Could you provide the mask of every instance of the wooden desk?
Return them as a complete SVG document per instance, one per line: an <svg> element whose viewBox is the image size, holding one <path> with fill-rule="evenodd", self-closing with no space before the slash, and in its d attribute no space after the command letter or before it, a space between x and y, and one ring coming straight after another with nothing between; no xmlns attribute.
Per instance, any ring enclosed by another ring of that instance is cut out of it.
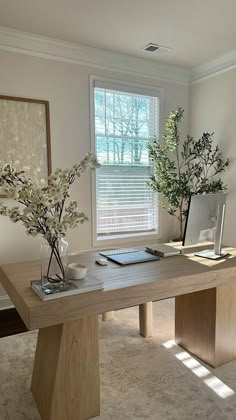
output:
<svg viewBox="0 0 236 420"><path fill-rule="evenodd" d="M142 304L143 320L149 316L145 303L176 296L176 342L214 367L236 358L235 320L236 316L236 250L230 248L231 256L224 260L212 261L192 256L195 249L191 249L185 255L167 258L159 261L121 267L109 261L107 268L95 265L96 253L79 254L72 259L87 265L89 273L104 281L104 290L43 302L30 288L30 281L40 277L40 268L38 262L27 262L3 265L0 270L0 279L27 327L31 330L39 328L39 333L32 382L32 391L41 416L43 420L84 420L100 414L99 374L98 314Z"/></svg>

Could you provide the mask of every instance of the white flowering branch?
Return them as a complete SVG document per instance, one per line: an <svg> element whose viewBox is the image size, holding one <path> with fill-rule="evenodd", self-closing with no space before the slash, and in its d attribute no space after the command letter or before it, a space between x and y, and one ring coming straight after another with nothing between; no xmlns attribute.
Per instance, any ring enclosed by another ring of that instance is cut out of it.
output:
<svg viewBox="0 0 236 420"><path fill-rule="evenodd" d="M48 177L47 185L40 185L29 178L24 171L18 171L9 164L6 165L0 169L0 187L7 195L7 197L12 198L21 205L10 208L0 203L0 215L8 216L13 223L22 222L28 235L35 236L40 234L46 239L52 250L50 261L54 255L64 277L64 269L62 264L58 247L59 240L66 235L68 228L74 228L88 219L86 215L79 209L76 201L71 201L65 208L65 204L70 195L70 187L76 179L80 177L86 170L95 170L99 165L96 156L90 152L80 163L75 165L70 169L63 170L58 169ZM50 268L50 263L48 269L48 275Z"/></svg>

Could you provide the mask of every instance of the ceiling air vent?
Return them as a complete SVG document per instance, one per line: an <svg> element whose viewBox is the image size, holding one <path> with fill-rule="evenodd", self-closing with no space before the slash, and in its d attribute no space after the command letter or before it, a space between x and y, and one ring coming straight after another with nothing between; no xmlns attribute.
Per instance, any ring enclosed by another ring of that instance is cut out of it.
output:
<svg viewBox="0 0 236 420"><path fill-rule="evenodd" d="M150 43L144 47L144 50L148 52L160 54L162 54L170 51L170 48L160 45L152 43Z"/></svg>

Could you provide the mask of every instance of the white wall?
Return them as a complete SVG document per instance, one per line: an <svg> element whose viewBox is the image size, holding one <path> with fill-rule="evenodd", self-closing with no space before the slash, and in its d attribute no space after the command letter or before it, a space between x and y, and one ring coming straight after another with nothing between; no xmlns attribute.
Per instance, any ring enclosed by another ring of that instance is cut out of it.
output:
<svg viewBox="0 0 236 420"><path fill-rule="evenodd" d="M168 83L156 80L118 73L72 64L60 62L8 52L0 51L0 93L6 95L50 100L50 114L52 161L53 168L60 167L69 167L82 158L90 150L89 95L89 75L93 74L109 78L163 88L163 118L167 116L170 111L182 106L185 110L185 119L182 131L184 135L188 130L189 86L172 83ZM0 264L14 261L34 259L39 257L40 239L27 237L21 225L13 224L5 217L0 217ZM92 248L91 207L91 190L90 175L85 175L73 189L73 198L79 201L81 208L89 217L90 221L69 233L68 238L71 252ZM172 217L166 224L164 239L173 237L174 222ZM0 289L0 298L3 293Z"/></svg>
<svg viewBox="0 0 236 420"><path fill-rule="evenodd" d="M219 144L223 155L231 158L231 165L228 171L222 177L228 186L229 192L227 207L225 226L224 242L230 245L236 245L236 225L235 220L236 198L236 168L235 164L236 154L236 141L235 137L236 129L236 98L235 94L236 78L236 70L229 71L194 84L190 90L190 134L199 138L204 131L214 132L215 143Z"/></svg>

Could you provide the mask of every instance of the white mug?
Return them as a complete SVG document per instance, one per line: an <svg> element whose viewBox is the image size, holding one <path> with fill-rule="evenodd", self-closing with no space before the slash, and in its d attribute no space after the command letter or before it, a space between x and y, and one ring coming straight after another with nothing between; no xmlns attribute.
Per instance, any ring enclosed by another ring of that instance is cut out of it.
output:
<svg viewBox="0 0 236 420"><path fill-rule="evenodd" d="M68 278L71 279L75 280L79 280L84 278L87 272L87 267L78 263L72 263L68 265Z"/></svg>

